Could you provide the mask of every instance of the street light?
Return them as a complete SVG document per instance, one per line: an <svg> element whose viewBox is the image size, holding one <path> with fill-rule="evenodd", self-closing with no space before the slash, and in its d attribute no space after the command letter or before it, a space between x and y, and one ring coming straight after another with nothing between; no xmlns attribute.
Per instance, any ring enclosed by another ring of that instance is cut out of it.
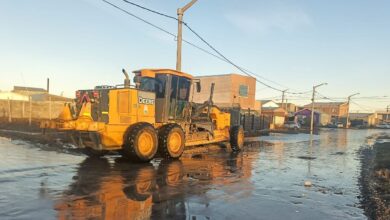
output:
<svg viewBox="0 0 390 220"><path fill-rule="evenodd" d="M346 122L346 128L349 128L349 115L350 117L349 110L351 109L349 109L351 97L355 96L360 94L361 93L357 93L353 94L349 96L348 97L348 103L347 101L348 105L347 117Z"/></svg>
<svg viewBox="0 0 390 220"><path fill-rule="evenodd" d="M192 0L190 3L186 4L183 8L179 8L177 9L178 21L178 25L177 44L177 56L176 69L177 71L181 71L181 66L182 48L182 30L183 18L184 12L197 2L197 0Z"/></svg>
<svg viewBox="0 0 390 220"><path fill-rule="evenodd" d="M310 135L313 135L314 119L314 110L315 94L316 88L321 87L319 86L327 85L327 83L321 83L321 84L314 86L313 85L312 101L311 115L310 130Z"/></svg>

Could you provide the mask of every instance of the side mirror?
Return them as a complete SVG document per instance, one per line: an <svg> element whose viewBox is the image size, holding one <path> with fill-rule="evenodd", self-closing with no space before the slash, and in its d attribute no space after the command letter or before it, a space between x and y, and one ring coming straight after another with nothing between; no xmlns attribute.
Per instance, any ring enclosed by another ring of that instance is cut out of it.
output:
<svg viewBox="0 0 390 220"><path fill-rule="evenodd" d="M136 88L139 88L141 83L141 78L143 77L139 76L136 76L138 75L134 76L133 80L136 86Z"/></svg>
<svg viewBox="0 0 390 220"><path fill-rule="evenodd" d="M201 86L200 81L197 81L196 84L196 89L197 93L200 93L201 91Z"/></svg>

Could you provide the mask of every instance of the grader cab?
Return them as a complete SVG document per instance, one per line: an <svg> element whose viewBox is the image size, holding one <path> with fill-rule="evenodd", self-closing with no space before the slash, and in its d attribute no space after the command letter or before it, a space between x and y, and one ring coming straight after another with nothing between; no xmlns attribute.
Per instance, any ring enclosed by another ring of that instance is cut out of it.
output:
<svg viewBox="0 0 390 220"><path fill-rule="evenodd" d="M163 157L174 158L180 158L186 146L191 146L230 141L233 150L238 151L243 147L244 137L243 129L238 126L230 127L230 113L224 112L214 105L212 101L212 91L209 99L200 105L190 101L195 90L200 91L200 85L191 75L173 70L167 69L143 69L133 72L135 86L131 86L128 74L124 69L125 78L123 87L113 87L107 86L97 87L93 90L80 90L76 92L75 106L66 103L63 111L56 120L42 123L40 127L67 131L75 145L83 149L89 155L103 155L109 151L119 151L126 157L136 161L147 162L154 158L158 151Z"/></svg>

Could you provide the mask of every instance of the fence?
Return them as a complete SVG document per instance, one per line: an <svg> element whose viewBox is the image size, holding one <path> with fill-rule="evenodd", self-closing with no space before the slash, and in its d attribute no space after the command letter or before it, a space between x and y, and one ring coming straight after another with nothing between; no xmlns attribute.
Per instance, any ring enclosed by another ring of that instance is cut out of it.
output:
<svg viewBox="0 0 390 220"><path fill-rule="evenodd" d="M231 113L231 124L234 125L241 125L244 129L245 133L249 135L250 136L256 136L262 133L267 133L270 127L270 122L272 121L272 117L263 115L259 115L256 111L246 110L242 110L239 108L228 108L223 110L228 111Z"/></svg>
<svg viewBox="0 0 390 220"><path fill-rule="evenodd" d="M47 119L52 119L57 117L63 109L64 101L34 101L4 100L0 100L0 117L3 121L7 121L10 123L16 120L20 121L21 120L28 120L31 125L31 121Z"/></svg>

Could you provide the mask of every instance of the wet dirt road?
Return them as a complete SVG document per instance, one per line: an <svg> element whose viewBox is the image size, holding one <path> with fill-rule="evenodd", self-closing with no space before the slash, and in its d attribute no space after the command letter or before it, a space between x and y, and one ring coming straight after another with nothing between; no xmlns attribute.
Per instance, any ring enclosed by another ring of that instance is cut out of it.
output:
<svg viewBox="0 0 390 220"><path fill-rule="evenodd" d="M0 138L0 219L164 219L169 218L182 219L366 219L363 209L359 208L360 193L358 180L360 173L359 149L370 146L376 141L372 137L384 131L378 130L326 130L312 140L306 134L292 135L282 134L259 138L263 141L249 143L243 152L236 154L212 146L207 154L186 154L180 161L155 160L148 164L132 164L113 156L101 159L87 159L81 155L52 151L21 141ZM312 181L312 187L304 187L304 180Z"/></svg>

